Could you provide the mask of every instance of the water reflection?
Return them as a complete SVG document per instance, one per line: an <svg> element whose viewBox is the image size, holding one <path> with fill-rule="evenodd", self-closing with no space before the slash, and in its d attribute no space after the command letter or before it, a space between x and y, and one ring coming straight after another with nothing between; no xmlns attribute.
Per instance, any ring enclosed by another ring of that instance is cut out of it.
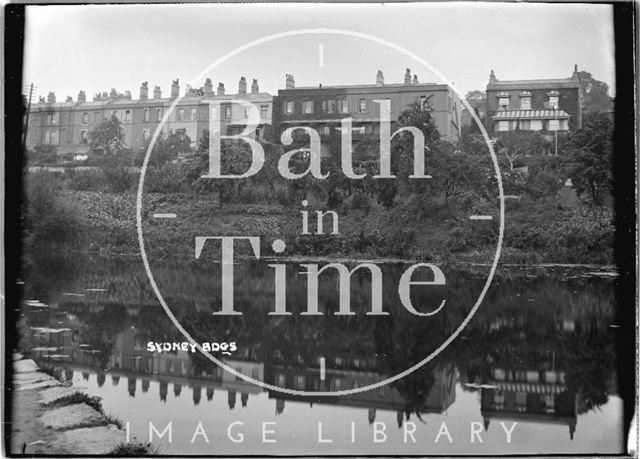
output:
<svg viewBox="0 0 640 459"><path fill-rule="evenodd" d="M287 417L290 404L358 410L351 416L369 425L392 414L399 429L408 421L426 422L460 408L469 420L481 419L487 432L501 427L493 425L513 421L542 428L562 427L567 444L533 442L531 452L575 451L580 446L590 453L594 436L608 438L599 452L620 453L622 433L616 419L622 415L606 408L617 394L613 334L609 325L614 313L613 281L578 275L503 278L498 282L462 335L433 361L395 383L359 393L333 397L302 397L263 389L217 367L200 354L179 350L160 353L147 350L147 342L185 341L159 307L137 260L56 260L56 269L68 262L80 267L64 278L47 276L46 265L32 264L25 282L25 299L39 299L45 306L24 305L20 326L24 336L21 344L40 364L58 366L74 384L88 387L126 418L130 404L143 397L146 403L137 410L156 417L164 404L179 403L183 412L224 399L228 414L215 413L231 421L239 410L250 410L251 417ZM230 358L215 354L235 371L272 385L308 391L335 391L367 386L409 367L439 344L466 315L476 285L465 276L450 277L458 302L429 324L428 330L421 322L394 312L383 320L370 321L366 316L307 318L296 315L268 321L264 313L221 319L210 314L216 301L206 297L216 286L209 271L204 282L196 282L201 268L192 266L160 271L179 320L198 341L236 341L239 349ZM359 279L352 291L354 300L365 298L370 289L366 279ZM495 452L528 452L525 438L521 443L496 446ZM598 421L587 423L579 444L572 442L581 428L580 416L592 412ZM165 446L172 452L196 452L188 441ZM333 309L336 298L328 291L320 293L322 308ZM250 298L240 289L236 299L247 310L261 306L249 302ZM259 285L262 273L254 268L243 280ZM320 356L326 359L326 374L323 380L320 375ZM297 409L289 415L298 423L306 422ZM390 283L398 281L391 266L385 273ZM471 284L466 292L458 287L461 282ZM176 414L174 407L164 418L171 420ZM296 296L290 295L292 311Z"/></svg>

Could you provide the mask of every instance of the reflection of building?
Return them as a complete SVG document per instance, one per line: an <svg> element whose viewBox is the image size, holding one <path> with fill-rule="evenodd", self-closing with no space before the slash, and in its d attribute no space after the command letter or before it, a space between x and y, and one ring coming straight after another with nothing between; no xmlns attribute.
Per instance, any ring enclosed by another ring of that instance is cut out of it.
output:
<svg viewBox="0 0 640 459"><path fill-rule="evenodd" d="M490 122L490 129L496 134L502 132L518 130L523 131L538 131L546 133L580 128L582 124L582 102L577 67L571 78L563 79L517 80L504 81L498 80L492 70L486 91L487 103L487 115Z"/></svg>
<svg viewBox="0 0 640 459"><path fill-rule="evenodd" d="M286 75L286 88L278 91L278 96L274 102L274 125L277 125L278 134L293 126L311 126L321 135L328 135L341 128L341 119L349 117L353 119L353 137L354 141L367 136L380 136L381 105L376 100L389 100L391 107L389 115L392 126L397 120L399 115L411 104L417 101L431 103L433 110L431 114L442 139L456 142L460 136L460 100L450 87L444 84L426 83L419 83L416 75L411 76L410 69L406 69L404 84L385 84L382 72L378 72L376 84L340 86L296 87L293 75Z"/></svg>
<svg viewBox="0 0 640 459"><path fill-rule="evenodd" d="M511 369L493 368L491 372L491 378L485 384L497 386L495 389L482 389L481 400L481 412L487 429L491 420L510 420L524 422L567 425L572 440L576 428L577 420L578 394L568 389L564 382L565 373L561 371L541 371L533 369Z"/></svg>
<svg viewBox="0 0 640 459"><path fill-rule="evenodd" d="M320 378L319 367L295 368L286 368L281 365L268 366L266 372L266 381L270 384L302 391L338 391L367 386L380 381L385 378L361 361L359 365L365 367L359 370L353 368L353 363L359 359L336 359L344 368L326 368L324 382ZM399 425L402 426L402 415L408 408L407 401L393 385L385 385L378 388L357 393L332 397L304 397L269 391L269 397L277 399L276 414L283 413L286 399L292 402L305 402L367 408L370 422L375 420L376 410L386 410L399 412ZM431 370L434 382L423 405L412 409L425 413L442 413L455 401L455 386L457 379L453 364L449 363Z"/></svg>

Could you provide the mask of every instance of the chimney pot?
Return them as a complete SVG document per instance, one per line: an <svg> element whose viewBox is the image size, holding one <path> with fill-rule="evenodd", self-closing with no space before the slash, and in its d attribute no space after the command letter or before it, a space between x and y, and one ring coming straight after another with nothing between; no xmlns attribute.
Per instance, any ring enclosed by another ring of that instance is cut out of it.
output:
<svg viewBox="0 0 640 459"><path fill-rule="evenodd" d="M239 95L246 95L247 89L247 85L246 80L244 76L241 76L239 83L238 92Z"/></svg>
<svg viewBox="0 0 640 459"><path fill-rule="evenodd" d="M295 81L293 75L289 74L286 74L286 89L291 89L295 88Z"/></svg>
<svg viewBox="0 0 640 459"><path fill-rule="evenodd" d="M404 80L404 84L411 84L411 70L408 68L407 67L405 74Z"/></svg>
<svg viewBox="0 0 640 459"><path fill-rule="evenodd" d="M377 71L376 80L376 86L383 86L384 84L384 76L382 71L380 70Z"/></svg>
<svg viewBox="0 0 640 459"><path fill-rule="evenodd" d="M171 98L175 98L179 97L179 90L180 92L179 84L179 79L177 79L172 82L171 93Z"/></svg>
<svg viewBox="0 0 640 459"><path fill-rule="evenodd" d="M82 91L79 91L77 99L79 104L85 103L86 101L86 96L85 91L81 90Z"/></svg>
<svg viewBox="0 0 640 459"><path fill-rule="evenodd" d="M418 77L416 74L414 74L413 79L413 84L419 84Z"/></svg>
<svg viewBox="0 0 640 459"><path fill-rule="evenodd" d="M139 99L142 100L147 100L148 98L148 82L146 81L144 82L142 82L140 89L140 94Z"/></svg>
<svg viewBox="0 0 640 459"><path fill-rule="evenodd" d="M217 90L218 95L225 95L225 88L223 83L221 82L219 82Z"/></svg>
<svg viewBox="0 0 640 459"><path fill-rule="evenodd" d="M204 95L207 96L213 96L214 94L214 92L212 88L212 83L210 78L207 78L204 85Z"/></svg>

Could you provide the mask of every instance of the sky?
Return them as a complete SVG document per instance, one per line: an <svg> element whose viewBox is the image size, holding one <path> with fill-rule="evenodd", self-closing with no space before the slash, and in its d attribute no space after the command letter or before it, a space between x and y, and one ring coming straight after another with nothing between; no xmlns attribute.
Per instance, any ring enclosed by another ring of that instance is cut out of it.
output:
<svg viewBox="0 0 640 459"><path fill-rule="evenodd" d="M485 90L491 68L499 80L571 77L575 65L610 85L610 94L614 95L615 70L612 8L607 5L580 4L470 3L333 4L216 4L28 6L26 26L24 84L34 83L36 97L55 91L58 102L69 95L76 99L79 90L85 90L89 101L95 93L115 89L120 92L130 90L137 99L141 81L149 81L150 96L155 85L160 86L165 97L169 95L172 80L180 79L182 95L188 82L201 87L205 77L211 77L215 89L219 81L224 83L227 94L237 93L239 76L246 76L249 87L253 78L258 78L260 90L275 94L285 86L285 73L293 74L297 86L352 84L374 84L378 68L384 72L386 83L402 83L406 67L423 82L444 82L438 76L408 55L374 41L336 34L305 34L277 39L255 46L232 57L197 80L192 80L218 59L242 45L270 35L300 29L329 28L365 33L395 44L425 60L464 93L476 89Z"/></svg>

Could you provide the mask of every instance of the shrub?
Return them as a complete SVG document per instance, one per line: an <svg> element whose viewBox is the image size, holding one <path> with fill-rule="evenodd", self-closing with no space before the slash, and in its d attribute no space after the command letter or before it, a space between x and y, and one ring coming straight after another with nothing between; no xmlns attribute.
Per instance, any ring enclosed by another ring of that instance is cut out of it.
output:
<svg viewBox="0 0 640 459"><path fill-rule="evenodd" d="M161 193L171 193L183 191L185 188L185 174L179 164L167 163L159 167L151 167L147 169L145 179L145 188L148 192Z"/></svg>
<svg viewBox="0 0 640 459"><path fill-rule="evenodd" d="M70 171L70 177L68 181L68 188L78 191L102 191L106 186L106 179L103 172L101 170L91 169L86 170Z"/></svg>
<svg viewBox="0 0 640 459"><path fill-rule="evenodd" d="M27 175L26 224L25 230L28 242L32 244L55 242L67 242L73 240L79 235L81 226L77 210L66 202L58 197L63 183L47 172Z"/></svg>

